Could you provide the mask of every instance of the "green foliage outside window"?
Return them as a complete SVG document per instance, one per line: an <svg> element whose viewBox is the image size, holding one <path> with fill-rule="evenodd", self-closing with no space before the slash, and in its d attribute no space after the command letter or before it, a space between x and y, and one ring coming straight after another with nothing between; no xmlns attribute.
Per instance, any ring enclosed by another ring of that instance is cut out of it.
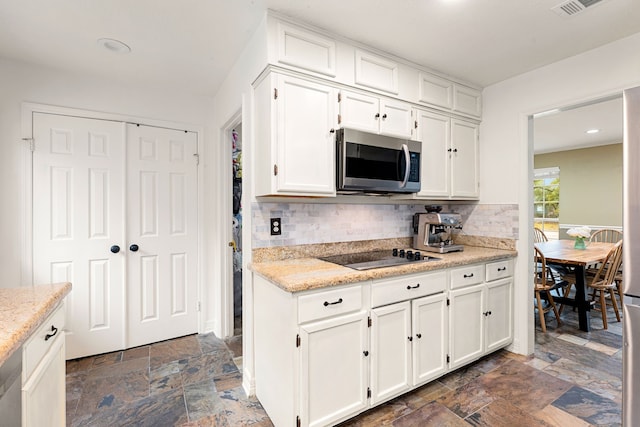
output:
<svg viewBox="0 0 640 427"><path fill-rule="evenodd" d="M557 230L560 211L560 181L558 176L553 178L534 179L534 217L536 225L545 230L553 229Z"/></svg>

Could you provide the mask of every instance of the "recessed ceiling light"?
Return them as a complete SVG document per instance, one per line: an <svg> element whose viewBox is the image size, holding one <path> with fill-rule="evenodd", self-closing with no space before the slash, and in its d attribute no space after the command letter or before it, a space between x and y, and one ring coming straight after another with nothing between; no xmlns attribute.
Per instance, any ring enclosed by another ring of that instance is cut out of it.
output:
<svg viewBox="0 0 640 427"><path fill-rule="evenodd" d="M594 134L599 132L601 130L597 129L590 129L585 132L588 134Z"/></svg>
<svg viewBox="0 0 640 427"><path fill-rule="evenodd" d="M123 54L130 53L132 49L126 44L121 41L115 39L107 38L101 38L97 40L97 44L108 50L112 52Z"/></svg>

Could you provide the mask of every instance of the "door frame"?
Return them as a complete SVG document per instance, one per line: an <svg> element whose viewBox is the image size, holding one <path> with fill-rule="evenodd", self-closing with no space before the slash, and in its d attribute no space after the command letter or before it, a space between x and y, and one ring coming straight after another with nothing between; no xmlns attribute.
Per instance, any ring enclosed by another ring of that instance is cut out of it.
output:
<svg viewBox="0 0 640 427"><path fill-rule="evenodd" d="M234 295L233 252L227 244L233 240L231 228L231 219L233 192L232 188L233 182L232 177L232 142L231 133L234 128L242 127L242 109L235 112L224 124L221 128L222 153L223 163L220 168L223 175L222 180L223 189L220 207L221 211L219 218L223 219L220 225L222 229L219 235L224 237L223 261L221 267L222 284L221 291L221 314L220 312L222 338L234 336ZM242 203L244 202L245 180L244 174L245 170L245 163L244 128L241 133L243 146L243 158ZM243 225L246 213L251 211L243 204ZM246 231L243 227L243 236ZM243 273L243 282L246 280Z"/></svg>
<svg viewBox="0 0 640 427"><path fill-rule="evenodd" d="M21 283L27 285L33 285L33 197L33 170L31 144L33 140L33 113L41 113L137 124L155 127L194 132L196 136L199 158L203 160L203 127L184 123L153 119L118 113L110 113L59 106L28 102L23 102L21 106L21 139L23 143L22 151L21 212ZM198 183L197 200L198 221L197 230L197 258L198 262L197 283L197 301L202 302L202 290L204 242L203 235L203 221L204 215L203 198L204 167L198 167L197 176ZM198 311L197 329L199 333L203 331L203 310L201 306Z"/></svg>

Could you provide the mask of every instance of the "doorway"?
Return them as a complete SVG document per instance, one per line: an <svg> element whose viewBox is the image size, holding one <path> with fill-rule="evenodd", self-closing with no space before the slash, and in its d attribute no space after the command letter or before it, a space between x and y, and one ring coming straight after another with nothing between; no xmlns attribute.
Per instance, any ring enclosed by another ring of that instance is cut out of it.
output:
<svg viewBox="0 0 640 427"><path fill-rule="evenodd" d="M69 281L74 286L67 300L67 359L124 349L197 332L198 266L197 134L193 132L128 123L122 121L32 112L33 142L32 159L33 283Z"/></svg>
<svg viewBox="0 0 640 427"><path fill-rule="evenodd" d="M232 286L233 304L233 335L238 336L242 335L242 268L243 263L242 240L242 226L243 222L242 217L243 213L242 206L242 124L238 123L231 129L230 136L231 145L232 183L232 235L233 257L232 261L233 267L233 282Z"/></svg>
<svg viewBox="0 0 640 427"><path fill-rule="evenodd" d="M551 110L530 116L530 153L529 187L534 195L531 210L534 214L529 233L534 225L546 224L544 231L549 239L568 239L566 229L585 224L593 228L619 228L622 220L622 166L623 112L620 92L614 95L567 107ZM537 310L530 312L533 316L534 357L529 364L548 374L576 384L576 396L590 402L589 412L595 414L594 419L606 412L607 422L620 419L622 388L622 323L610 322L608 329L604 329L600 314L596 311L591 312L591 332L580 331L577 312L567 305L560 312L561 325L557 324L552 310L547 315L547 333L542 332ZM529 261L531 274L537 268ZM532 251L527 261L534 260ZM568 281L572 280L570 272L566 276ZM579 416L586 414L576 411ZM533 173L537 168L538 176Z"/></svg>

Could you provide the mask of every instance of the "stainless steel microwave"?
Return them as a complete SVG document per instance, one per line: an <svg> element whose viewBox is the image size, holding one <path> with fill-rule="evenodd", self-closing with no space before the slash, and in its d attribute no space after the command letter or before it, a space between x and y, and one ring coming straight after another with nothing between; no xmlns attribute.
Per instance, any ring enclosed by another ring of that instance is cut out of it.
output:
<svg viewBox="0 0 640 427"><path fill-rule="evenodd" d="M408 140L364 132L351 129L341 129L336 132L337 182L337 190L342 193L357 192L386 193L414 193L420 191L420 184L421 142Z"/></svg>

